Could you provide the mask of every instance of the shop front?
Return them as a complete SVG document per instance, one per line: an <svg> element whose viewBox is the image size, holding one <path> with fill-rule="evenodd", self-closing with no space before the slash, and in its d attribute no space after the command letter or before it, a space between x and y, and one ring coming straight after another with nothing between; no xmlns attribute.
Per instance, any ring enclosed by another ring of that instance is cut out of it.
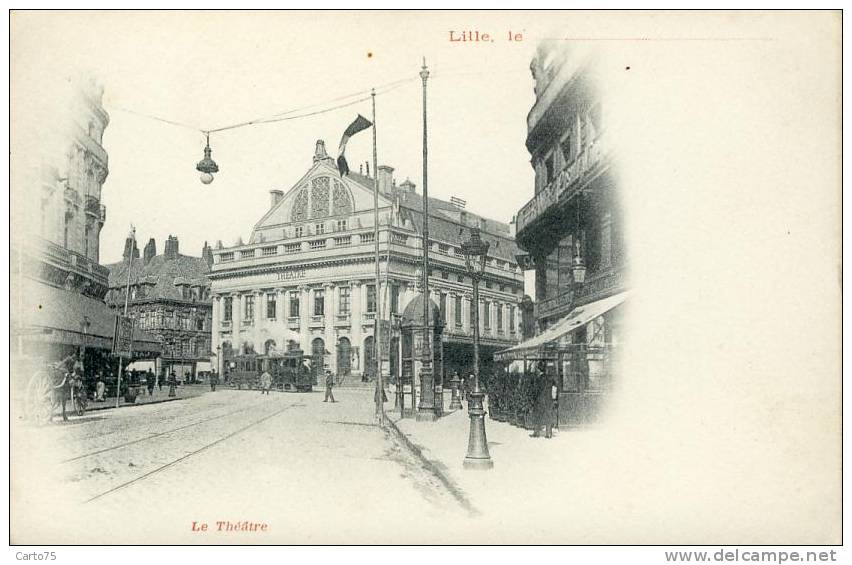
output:
<svg viewBox="0 0 852 565"><path fill-rule="evenodd" d="M490 404L494 405L497 419L523 419L517 414L525 412L533 402L524 392L533 374L543 368L547 377L558 386L558 419L560 425L573 426L592 423L599 417L617 374L617 362L619 347L622 342L621 327L623 308L628 292L623 292L576 308L567 316L539 335L494 355L499 367L490 395L495 391Z"/></svg>

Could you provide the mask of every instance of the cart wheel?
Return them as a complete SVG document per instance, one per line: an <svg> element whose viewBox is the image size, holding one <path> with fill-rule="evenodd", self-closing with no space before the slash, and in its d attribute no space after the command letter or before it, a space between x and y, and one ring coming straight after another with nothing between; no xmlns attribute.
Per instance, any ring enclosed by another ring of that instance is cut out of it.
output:
<svg viewBox="0 0 852 565"><path fill-rule="evenodd" d="M40 424L47 423L50 419L53 409L53 389L52 380L46 370L38 370L30 379L27 389L25 411L28 420Z"/></svg>

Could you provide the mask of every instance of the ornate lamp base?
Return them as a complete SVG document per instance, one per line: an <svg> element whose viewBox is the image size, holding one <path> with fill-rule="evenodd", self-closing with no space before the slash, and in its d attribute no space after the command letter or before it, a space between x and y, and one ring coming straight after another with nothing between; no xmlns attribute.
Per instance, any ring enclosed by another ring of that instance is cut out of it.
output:
<svg viewBox="0 0 852 565"><path fill-rule="evenodd" d="M470 425L468 451L463 463L464 469L489 469L493 468L493 462L490 457L488 449L484 418L483 401L484 394L480 391L472 391L470 395L469 405Z"/></svg>

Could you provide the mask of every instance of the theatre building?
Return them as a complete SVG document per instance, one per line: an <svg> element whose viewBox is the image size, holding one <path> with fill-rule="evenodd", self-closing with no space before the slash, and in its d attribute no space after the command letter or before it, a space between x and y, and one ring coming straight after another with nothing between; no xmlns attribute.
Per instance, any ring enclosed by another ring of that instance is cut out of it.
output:
<svg viewBox="0 0 852 565"><path fill-rule="evenodd" d="M410 180L397 184L391 166L379 166L379 249L380 283L377 289L375 275L376 246L373 204L374 177L353 172L343 178L326 152L324 142L317 142L311 167L287 190L272 190L269 208L261 213L247 244L230 247L215 247L211 278L213 317L213 349L221 348L223 361L243 353L265 354L298 349L313 357L315 372L327 368L341 376L371 376L374 371L374 326L380 306L390 336L382 362L383 374L409 376L419 372L419 349L408 328L422 323L423 301L419 282L422 276L423 228L422 196ZM472 369L471 283L459 245L474 226L491 245L486 276L480 287L480 314L484 363L489 367L494 352L520 342L521 322L519 306L523 298L523 275L516 261L517 250L507 224L478 216L455 204L430 197L430 295L441 346L436 352L436 376Z"/></svg>
<svg viewBox="0 0 852 565"><path fill-rule="evenodd" d="M498 359L529 370L535 360L546 359L549 372L560 382L560 422L578 422L594 417L602 400L617 380L616 359L623 338L621 324L627 291L625 274L627 263L623 233L623 214L619 200L620 188L607 136L606 109L601 99L596 71L600 61L593 53L583 54L558 42L542 44L531 66L535 84L536 101L528 115L527 147L535 173L534 197L516 214L517 243L524 253L518 259L525 269L534 269L536 336L498 354Z"/></svg>

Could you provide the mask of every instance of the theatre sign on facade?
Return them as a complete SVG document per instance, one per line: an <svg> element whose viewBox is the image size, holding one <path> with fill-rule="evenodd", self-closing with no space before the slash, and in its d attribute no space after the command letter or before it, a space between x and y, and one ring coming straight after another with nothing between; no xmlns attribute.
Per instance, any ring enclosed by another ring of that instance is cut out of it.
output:
<svg viewBox="0 0 852 565"><path fill-rule="evenodd" d="M525 269L535 269L536 292L535 301L536 336L496 355L503 362L525 361L528 370L535 360L546 360L549 372L560 382L560 422L582 421L592 417L614 383L618 347L623 340L621 323L627 291L623 218L613 157L608 144L605 104L602 100L597 72L601 61L593 52L583 53L560 42L543 43L531 65L537 100L528 115L528 135L526 143L535 172L534 196L517 214L517 243L525 253L518 258Z"/></svg>
<svg viewBox="0 0 852 565"><path fill-rule="evenodd" d="M222 351L220 363L243 353L266 354L298 349L313 357L315 371L327 368L340 375L362 376L374 371L374 326L380 300L390 336L382 362L383 374L411 376L419 371L418 348L405 328L420 321L422 298L419 306L422 254L422 198L410 180L397 184L391 167L379 166L379 242L381 285L375 288L375 246L372 177L353 172L342 179L322 140L317 142L311 168L289 191L272 190L270 206L254 227L248 244L214 249L211 282L213 313L213 349ZM516 262L517 250L508 225L469 213L462 206L430 198L430 293L443 345L436 354L436 375L469 371L472 363L471 285L459 244L474 226L482 229L482 237L491 243L487 274L480 287L480 318L484 357L521 341L520 305L523 299L523 274Z"/></svg>

